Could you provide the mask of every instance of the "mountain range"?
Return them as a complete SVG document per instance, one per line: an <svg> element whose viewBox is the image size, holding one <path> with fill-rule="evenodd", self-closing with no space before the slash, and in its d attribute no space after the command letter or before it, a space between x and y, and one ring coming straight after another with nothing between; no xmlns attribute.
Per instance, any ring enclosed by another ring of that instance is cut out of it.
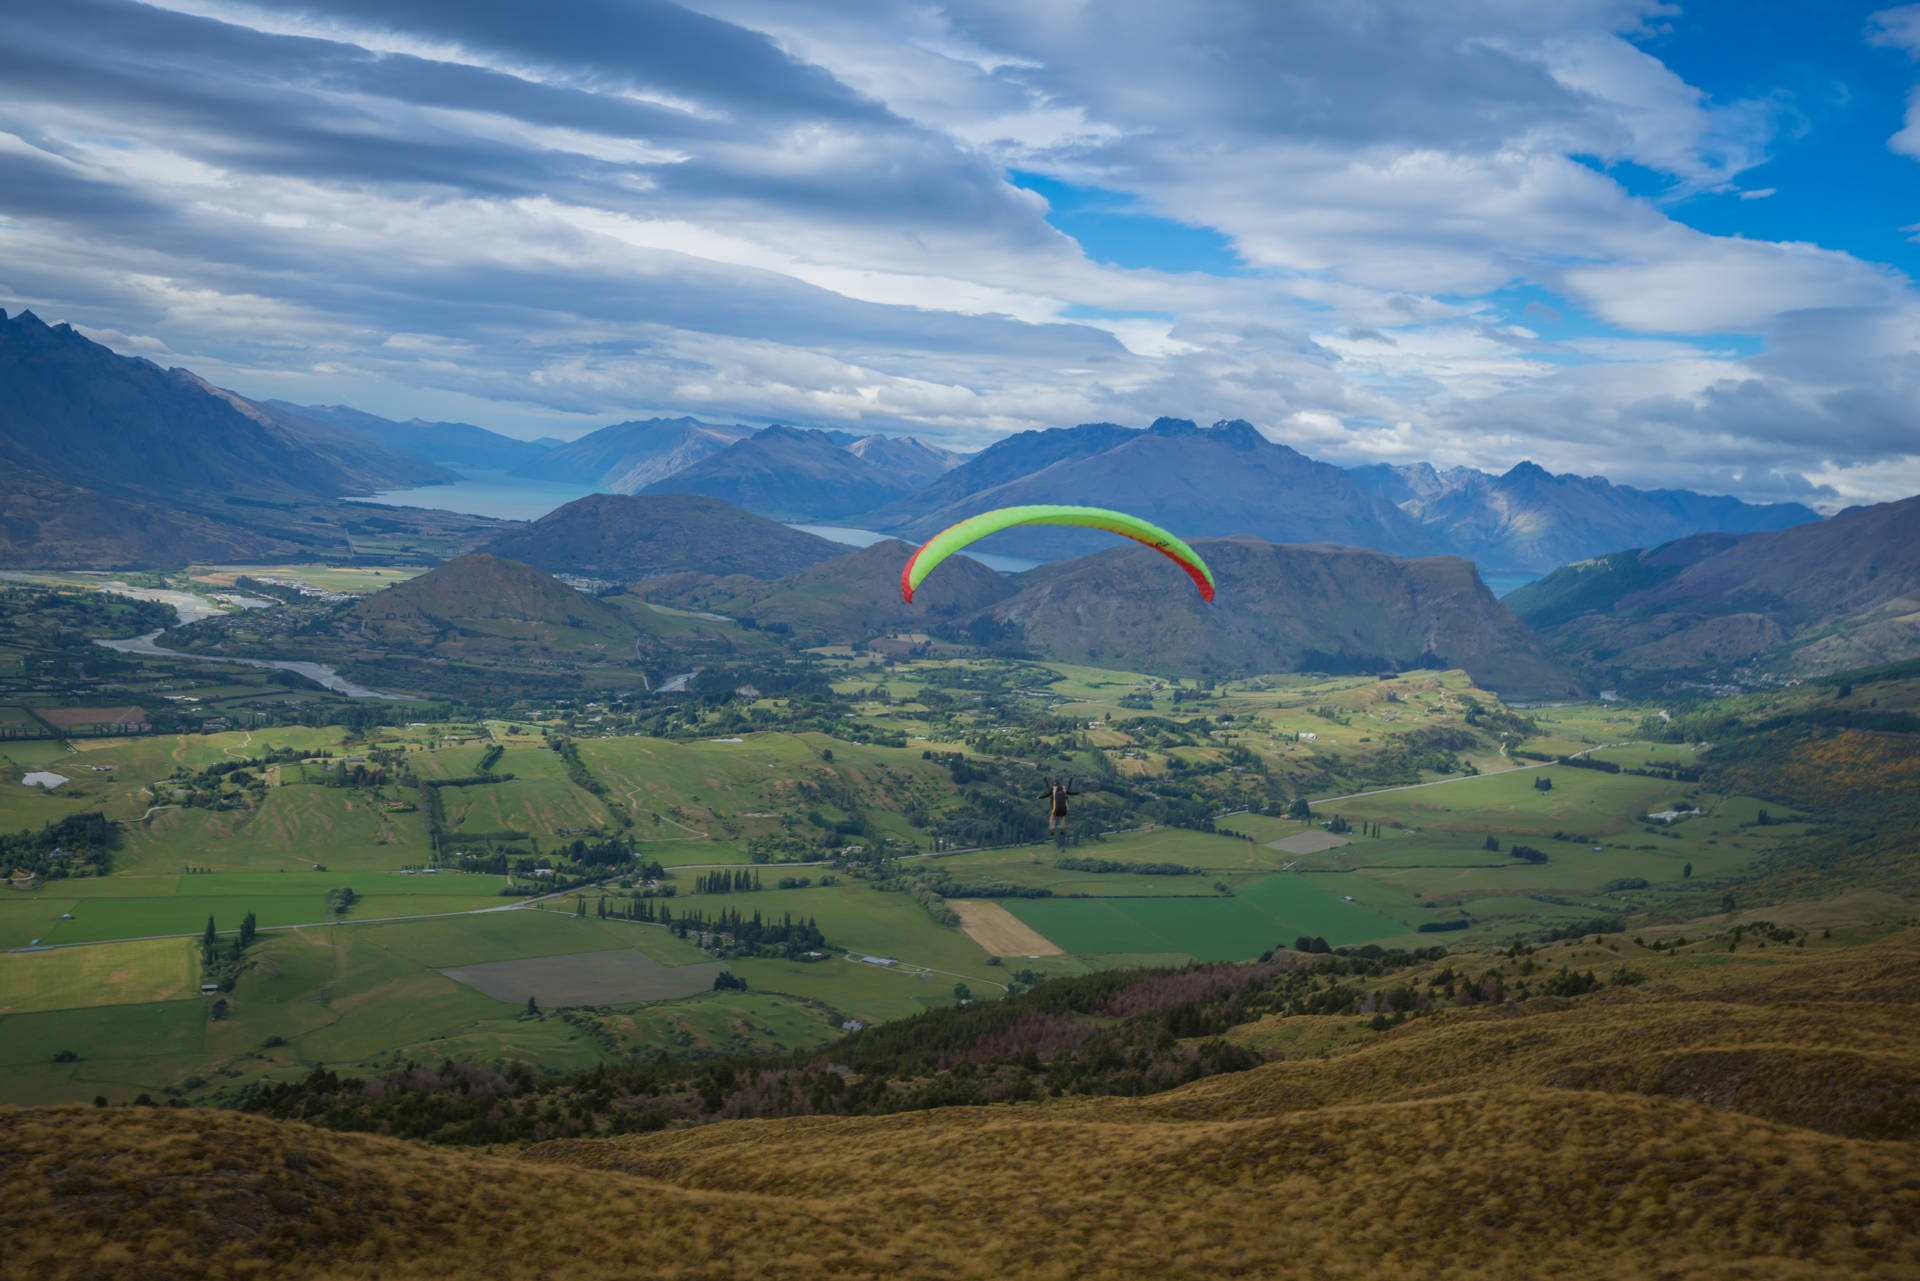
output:
<svg viewBox="0 0 1920 1281"><path fill-rule="evenodd" d="M1488 573L1539 572L1557 565L1702 532L1753 533L1819 520L1800 504L1757 505L1675 490L1640 491L1595 477L1557 476L1526 462L1501 475L1421 465L1340 469L1270 440L1242 419L1201 428L1187 419L1161 418L1142 431L1107 422L1015 434L967 457L909 438L661 418L613 424L567 444L519 441L461 422L393 421L346 406L249 400L182 370L116 354L70 329L0 312L0 458L12 465L0 481L11 495L0 553L9 563L127 565L209 557L277 557L315 548L313 522L275 521L258 505L443 483L459 478L448 467L510 469L514 475L625 492L703 494L770 517L852 524L916 541L987 506L1057 502L1122 507L1192 538L1245 534L1277 543L1338 543L1404 556L1466 555ZM999 534L984 548L1042 560L1080 555L1107 545L1089 531L1026 528Z"/></svg>
<svg viewBox="0 0 1920 1281"><path fill-rule="evenodd" d="M787 520L841 520L908 494L918 487L914 473L924 474L926 459L910 455L920 466L905 470L892 464L892 456L908 452L909 445L871 446L864 455L847 447L859 442L834 433L776 425L747 436L639 490L645 494L695 493L716 497L748 510Z"/></svg>
<svg viewBox="0 0 1920 1281"><path fill-rule="evenodd" d="M1423 666L1462 667L1484 686L1515 697L1566 697L1579 692L1580 683L1481 583L1470 563L1455 557L1404 559L1351 547L1282 545L1243 537L1194 543L1220 583L1217 599L1207 605L1164 557L1132 544L1002 577L967 556L953 557L930 575L911 606L901 601L897 583L912 546L890 539L779 575L669 573L633 587L644 599L787 626L801 643L862 642L891 630L947 629L1018 646L1057 660L1190 675L1234 676L1297 670L1376 672ZM723 554L737 563L764 564L755 542L771 533L737 514ZM582 500L568 520L583 527L613 514L611 501ZM684 549L689 564L722 559L695 543ZM493 545L497 551L515 547L518 533Z"/></svg>
<svg viewBox="0 0 1920 1281"><path fill-rule="evenodd" d="M738 424L714 424L686 417L621 422L599 429L517 465L512 474L524 478L591 486L612 493L635 493L650 484L682 470L752 434L756 429Z"/></svg>
<svg viewBox="0 0 1920 1281"><path fill-rule="evenodd" d="M1920 655L1920 497L1890 503L1852 508L1822 522L1740 536L1696 535L1647 550L1626 551L1568 566L1513 593L1507 602L1551 647L1598 678L1633 686L1684 677L1708 678L1754 668L1781 676L1815 674Z"/></svg>
<svg viewBox="0 0 1920 1281"><path fill-rule="evenodd" d="M870 515L871 526L916 541L983 509L1026 504L1068 504L1113 507L1154 520L1188 539L1246 534L1274 542L1329 543L1371 548L1397 555L1428 555L1448 550L1443 542L1389 502L1364 491L1343 471L1272 442L1243 420L1218 423L1206 430L1185 419L1161 418L1141 432L1100 423L1056 433L1026 433L1003 440L949 472L939 484ZM1112 543L1095 531L1026 527L995 535L982 550L1041 559L1083 554Z"/></svg>
<svg viewBox="0 0 1920 1281"><path fill-rule="evenodd" d="M1364 489L1392 503L1490 573L1544 572L1602 551L1675 539L1700 531L1743 533L1784 528L1820 520L1819 514L1798 503L1749 504L1733 498L1667 489L1648 491L1612 484L1603 478L1551 473L1528 460L1497 476L1459 466L1442 472L1426 462L1396 467L1383 464L1349 469L1349 474Z"/></svg>
<svg viewBox="0 0 1920 1281"><path fill-rule="evenodd" d="M445 467L488 470L507 470L547 453L546 445L508 437L470 424L455 422L429 422L416 418L403 421L390 420L343 405L300 406L276 399L257 403L277 418L284 415L296 420L332 424L351 432L361 440L391 446Z"/></svg>
<svg viewBox="0 0 1920 1281"><path fill-rule="evenodd" d="M371 519L335 503L337 496L453 480L455 475L415 454L358 438L339 424L257 404L182 370L115 353L64 325L48 326L28 311L9 318L0 310L0 563L34 567L116 568L352 554L355 529ZM380 518L390 527L484 525L476 518L416 512L407 518Z"/></svg>

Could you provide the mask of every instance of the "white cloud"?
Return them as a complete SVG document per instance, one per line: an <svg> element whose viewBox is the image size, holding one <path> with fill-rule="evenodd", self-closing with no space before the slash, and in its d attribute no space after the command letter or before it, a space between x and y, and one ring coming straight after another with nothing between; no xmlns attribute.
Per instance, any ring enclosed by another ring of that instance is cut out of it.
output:
<svg viewBox="0 0 1920 1281"><path fill-rule="evenodd" d="M1659 60L1657 1L1367 0L1288 6L1233 0L1036 5L1029 1L701 0L692 7L583 0L572 21L521 32L510 4L325 0L291 9L236 0L80 1L0 12L0 44L18 54L0 88L0 265L17 301L162 353L242 389L557 435L650 411L905 431L972 446L1009 431L1096 419L1244 417L1295 446L1341 461L1382 458L1501 467L1527 455L1553 468L1780 494L1819 474L1841 495L1896 484L1915 448L1914 288L1898 273L1823 246L1705 236L1595 167L1627 161L1666 176L1673 197L1735 188L1800 121L1776 94L1720 103ZM1047 222L1046 202L1006 181L1009 165L1114 192L1140 210L1224 234L1247 269L1230 277L1103 265ZM1872 39L1920 52L1920 5L1876 14ZM1893 145L1920 158L1920 97Z"/></svg>

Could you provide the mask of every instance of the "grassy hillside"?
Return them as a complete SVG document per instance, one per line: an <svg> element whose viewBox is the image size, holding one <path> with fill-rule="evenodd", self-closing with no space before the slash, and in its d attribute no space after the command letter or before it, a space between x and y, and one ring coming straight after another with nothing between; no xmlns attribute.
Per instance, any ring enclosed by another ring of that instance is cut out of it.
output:
<svg viewBox="0 0 1920 1281"><path fill-rule="evenodd" d="M127 1107L1 1113L9 1273L61 1280L104 1268L159 1277L546 1277L562 1258L567 1277L1213 1277L1239 1274L1331 1277L1910 1278L1920 1266L1920 1148L1915 1113L1920 937L1908 930L1793 946L1633 957L1647 981L1582 997L1418 1018L1347 1047L1303 1037L1289 1058L1148 1098L956 1108L874 1117L801 1117L537 1145L516 1156L450 1150L239 1115Z"/></svg>

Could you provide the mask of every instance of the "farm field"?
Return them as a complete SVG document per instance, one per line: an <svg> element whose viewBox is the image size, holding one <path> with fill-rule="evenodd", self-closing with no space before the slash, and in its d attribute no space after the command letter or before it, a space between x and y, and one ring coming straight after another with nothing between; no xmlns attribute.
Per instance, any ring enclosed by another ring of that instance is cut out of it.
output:
<svg viewBox="0 0 1920 1281"><path fill-rule="evenodd" d="M1699 766L1693 746L1630 742L1649 710L1609 705L1532 709L1533 734L1458 673L1411 672L1395 679L1287 677L1203 689L1067 664L899 662L860 655L835 668L837 685L867 695L854 714L891 735L913 729L957 743L869 746L813 732L675 730L679 737L575 737L585 778L546 739L603 707L384 727L369 733L299 728L0 746L0 831L33 829L65 814L99 810L120 823L113 875L56 880L0 895L0 945L91 944L0 956L0 1041L30 1040L34 1054L0 1059L0 1099L124 1097L141 1090L217 1099L243 1079L300 1076L318 1065L362 1075L449 1055L562 1070L629 1054L727 1052L822 1043L845 1021L898 1018L954 1002L955 982L986 998L1011 982L1117 966L1246 959L1309 934L1337 946L1495 944L1607 916L1708 911L1750 863L1818 828L1789 807L1660 778L1528 762L1512 772L1485 733L1467 757L1489 773L1341 799L1364 758L1409 728L1458 727L1475 704L1529 751L1583 751L1624 768ZM638 887L628 866L570 861L607 837L632 840L637 858L666 866L671 912L816 919L831 949L820 961L714 956L654 925L598 918L591 886L531 906L499 895L506 876L403 872L465 855L529 885L533 862L561 877L606 874L611 905ZM1026 753L1137 787L1088 788L1073 817L1127 828L1062 849L1039 843L935 857L876 858L1026 833L996 820L1001 806L1029 806ZM192 938L102 942L235 929L249 911L266 932L218 1018L197 994L200 964ZM282 747L338 759L258 768L246 797L230 782L173 778ZM937 879L984 944L869 876ZM697 868L750 866L768 888L728 894L693 892ZM965 683L978 677L1006 707L1052 720L1043 735L997 724ZM1195 875L1083 872L1056 866L1060 857L1200 868ZM407 778L471 779L496 744L495 781L435 789L439 818ZM18 775L44 764L72 780L53 794L19 785ZM347 886L360 898L343 923L323 926L328 892ZM1295 788L1312 801L1312 822L1278 817ZM964 897L997 881L1051 897ZM114 1039L113 1019L153 1031L148 1045ZM710 990L720 964L749 984L746 993ZM1211 818L1223 832L1159 825ZM780 891L777 878L799 873L816 883ZM844 865L794 867L835 850ZM1544 863L1514 858L1516 843L1542 851ZM730 708L773 706L751 694Z"/></svg>
<svg viewBox="0 0 1920 1281"><path fill-rule="evenodd" d="M840 1022L850 1018L869 1023L908 1017L954 1003L955 976L877 967L837 956L814 962L789 961L782 958L741 958L728 963L733 973L747 982L751 990L775 993L816 1003L835 1016L830 1022L837 1033ZM992 996L1003 979L967 979L971 990L983 996ZM996 975L994 968L978 969L979 975Z"/></svg>
<svg viewBox="0 0 1920 1281"><path fill-rule="evenodd" d="M707 895L680 895L671 901L676 920L697 911L711 920L724 910L749 916L758 911L763 919L777 921L789 914L797 920L815 919L830 948L861 954L896 958L919 966L977 976L987 974L985 953L960 931L935 925L924 910L906 894L881 892L855 881L834 886ZM573 910L569 902L551 910Z"/></svg>
<svg viewBox="0 0 1920 1281"><path fill-rule="evenodd" d="M440 969L440 973L495 999L519 1006L536 998L551 1006L569 1006L636 1003L696 995L712 989L715 978L726 968L717 962L668 967L630 948L527 959L499 961Z"/></svg>
<svg viewBox="0 0 1920 1281"><path fill-rule="evenodd" d="M1247 959L1304 935L1318 935L1335 945L1360 943L1406 934L1406 926L1324 888L1308 877L1287 873L1261 878L1241 888L1234 897L1187 898L1013 899L1002 901L1009 911L1045 937L1078 956L1146 952L1182 954L1197 961Z"/></svg>
<svg viewBox="0 0 1920 1281"><path fill-rule="evenodd" d="M733 1053L819 1043L830 1031L824 1010L776 992L709 993L718 964L662 928L525 910L420 921L274 930L263 934L219 1019L206 998L164 999L178 987L197 993L199 948L189 939L72 947L0 957L10 1009L0 1010L0 1096L14 1102L87 1099L102 1091L122 1101L138 1091L180 1090L194 1099L218 1095L227 1080L302 1075L316 1065L367 1073L414 1058L434 1061L456 1051L493 1064L519 1059L541 1068L581 1068L620 1055L713 1046ZM444 969L513 967L565 977L571 959L582 973L652 979L651 989L633 983L622 1000L614 990L519 994L505 1001L440 972ZM582 1017L612 1034L611 1048L550 1011L563 1003L595 1007ZM119 974L137 961L141 975L118 989L121 1002L107 1006L94 976ZM525 1018L525 995L536 995L544 1014ZM73 1050L74 1062L52 1063L55 1049ZM909 985L901 975L885 975L897 989Z"/></svg>
<svg viewBox="0 0 1920 1281"><path fill-rule="evenodd" d="M199 933L210 915L221 931L235 930L250 911L261 929L328 921L327 894L336 887L351 887L361 896L347 919L458 911L501 906L509 901L499 896L502 878L449 873L418 877L398 873L291 873L85 878L52 882L36 892L0 898L0 946L23 946L34 938L54 944Z"/></svg>
<svg viewBox="0 0 1920 1281"><path fill-rule="evenodd" d="M58 948L42 951L0 953L0 1016L34 1011L167 1001L196 996L200 978L198 949L193 940L176 939L107 944L83 948Z"/></svg>

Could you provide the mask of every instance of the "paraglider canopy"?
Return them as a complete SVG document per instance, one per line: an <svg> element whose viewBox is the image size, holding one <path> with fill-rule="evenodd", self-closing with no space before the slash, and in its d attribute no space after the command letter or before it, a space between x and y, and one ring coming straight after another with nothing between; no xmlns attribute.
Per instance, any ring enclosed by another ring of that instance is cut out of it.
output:
<svg viewBox="0 0 1920 1281"><path fill-rule="evenodd" d="M1213 577L1203 560L1182 540L1148 521L1120 512L1088 506L1029 505L994 509L969 518L938 533L917 550L901 572L902 598L911 604L916 589L939 563L978 539L1007 528L1023 525L1059 525L1095 528L1131 538L1159 551L1174 561L1192 578L1203 599L1211 603L1216 592Z"/></svg>

